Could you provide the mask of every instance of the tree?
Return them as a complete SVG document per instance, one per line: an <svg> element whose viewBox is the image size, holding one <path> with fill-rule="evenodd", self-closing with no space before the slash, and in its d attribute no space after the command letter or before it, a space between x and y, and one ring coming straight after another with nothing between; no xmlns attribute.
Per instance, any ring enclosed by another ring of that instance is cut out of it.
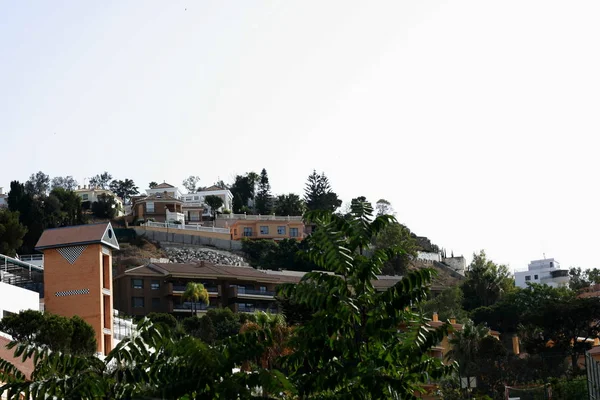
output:
<svg viewBox="0 0 600 400"><path fill-rule="evenodd" d="M224 203L222 198L219 196L213 195L209 195L204 198L204 201L210 208L213 219L216 218L216 217L218 210L222 207Z"/></svg>
<svg viewBox="0 0 600 400"><path fill-rule="evenodd" d="M183 298L187 300L191 300L194 314L197 315L197 303L199 302L202 304L209 304L209 295L203 284L199 283L192 282L188 282L186 286L185 290L183 294Z"/></svg>
<svg viewBox="0 0 600 400"><path fill-rule="evenodd" d="M278 244L272 240L261 239L257 240L252 240L245 238L242 241L242 250L250 263L253 267L267 269L265 262L270 255L278 249Z"/></svg>
<svg viewBox="0 0 600 400"><path fill-rule="evenodd" d="M482 306L490 306L496 303L502 296L510 291L514 288L514 282L508 269L505 265L499 265L490 260L488 260L484 250L481 250L479 254L473 254L473 259L466 272L466 279L461 287L463 291L464 299L464 306L465 310L469 311Z"/></svg>
<svg viewBox="0 0 600 400"><path fill-rule="evenodd" d="M290 345L295 351L285 358L285 367L290 373L290 379L298 389L300 398L353 398L368 399L391 398L411 398L421 390L421 383L429 378L438 379L452 371L454 366L445 367L441 361L428 356L427 352L442 339L449 328L448 323L435 330L429 330L411 307L427 298L428 292L427 286L433 277L433 270L425 269L412 272L395 285L381 293L376 291L371 280L380 273L384 263L399 254L403 250L397 247L378 250L368 256L363 253L370 245L374 236L395 220L390 216L379 216L374 219L371 204L354 201L352 205L352 219L346 219L329 211L311 211L305 216L308 222L317 224L315 232L307 238L309 242L308 258L327 272L310 272L303 277L299 284L285 284L280 287L279 294L301 305L309 307L313 312L311 319L296 328Z"/></svg>
<svg viewBox="0 0 600 400"><path fill-rule="evenodd" d="M214 331L214 339L217 341L222 341L238 333L241 325L239 315L232 312L232 310L228 308L218 308L214 309L209 309L205 316L211 320Z"/></svg>
<svg viewBox="0 0 600 400"><path fill-rule="evenodd" d="M200 176L189 176L189 177L183 180L182 184L186 189L189 193L195 193L197 189L197 186L200 180Z"/></svg>
<svg viewBox="0 0 600 400"><path fill-rule="evenodd" d="M157 183L154 181L153 181L149 183L149 188L152 189L156 188L157 185L158 187L158 183Z"/></svg>
<svg viewBox="0 0 600 400"><path fill-rule="evenodd" d="M476 369L474 366L477 356L480 351L479 345L482 339L489 335L489 329L483 325L475 325L472 321L468 320L463 326L462 330L454 333L453 337L449 341L451 348L446 355L446 359L457 361L459 366L459 373L464 377L471 377L475 375Z"/></svg>
<svg viewBox="0 0 600 400"><path fill-rule="evenodd" d="M451 318L455 318L460 322L461 322L467 319L467 313L462 308L463 298L463 294L458 286L452 286L445 289L436 297L420 304L419 309L423 312L425 316L431 318L434 312L438 313L439 320L446 321Z"/></svg>
<svg viewBox="0 0 600 400"><path fill-rule="evenodd" d="M110 185L110 190L127 203L130 203L131 196L135 195L139 193L139 189L131 179L126 179L124 180L113 180Z"/></svg>
<svg viewBox="0 0 600 400"><path fill-rule="evenodd" d="M35 197L38 196L43 196L47 194L50 188L50 180L49 176L45 174L41 171L40 171L35 174L32 174L29 179L25 184L25 191L29 194Z"/></svg>
<svg viewBox="0 0 600 400"><path fill-rule="evenodd" d="M51 189L61 188L70 191L76 190L78 183L73 177L69 175L70 176L60 177L54 177L51 182Z"/></svg>
<svg viewBox="0 0 600 400"><path fill-rule="evenodd" d="M105 171L106 172L104 172L93 177L89 180L90 187L97 187L105 190L109 189L109 183L110 183L112 179L112 175Z"/></svg>
<svg viewBox="0 0 600 400"><path fill-rule="evenodd" d="M114 197L107 194L99 194L97 200L98 201L93 202L91 209L93 214L96 218L103 219L110 219L114 218L117 214L118 210L118 205L115 200Z"/></svg>
<svg viewBox="0 0 600 400"><path fill-rule="evenodd" d="M410 230L405 226L396 222L386 226L373 238L373 246L376 250L380 250L395 246L398 246L403 249L403 252L392 259L388 260L385 265L382 272L389 275L402 275L406 273L408 268L409 263L412 258L417 256L419 247Z"/></svg>
<svg viewBox="0 0 600 400"><path fill-rule="evenodd" d="M0 209L0 254L2 254L14 257L17 250L22 246L24 237L27 232L27 228L22 225L19 221L19 213L8 210Z"/></svg>
<svg viewBox="0 0 600 400"><path fill-rule="evenodd" d="M376 202L377 215L394 215L394 212L390 202L384 199L381 199Z"/></svg>
<svg viewBox="0 0 600 400"><path fill-rule="evenodd" d="M240 333L263 331L265 334L260 337L271 338L270 343L266 346L263 354L242 366L242 369L250 372L252 369L250 364L259 365L263 368L270 369L282 369L281 358L293 353L289 346L289 342L292 332L292 328L288 326L284 317L280 314L273 314L262 312L258 312L254 321L247 321L240 327Z"/></svg>
<svg viewBox="0 0 600 400"><path fill-rule="evenodd" d="M588 271L582 271L581 267L574 268L574 267L569 270L570 281L569 279L569 287L573 290L580 290L589 287L591 283L588 276Z"/></svg>
<svg viewBox="0 0 600 400"><path fill-rule="evenodd" d="M305 210L305 206L304 202L298 194L290 193L286 195L279 195L276 200L275 210L275 214L279 216L302 216Z"/></svg>
<svg viewBox="0 0 600 400"><path fill-rule="evenodd" d="M216 186L223 189L229 189L229 185L226 184L223 180L219 179L218 181L214 183L214 186Z"/></svg>
<svg viewBox="0 0 600 400"><path fill-rule="evenodd" d="M27 233L24 235L22 248L18 251L26 254L32 253L39 238L46 227L46 218L43 203L43 199L38 196L36 197L25 190L25 186L17 181L12 181L10 185L11 190L8 194L8 205L10 211L18 211L21 224L27 228Z"/></svg>
<svg viewBox="0 0 600 400"><path fill-rule="evenodd" d="M54 197L59 203L59 222L58 226L68 226L79 225L85 223L83 214L81 198L74 191L65 189L61 187L57 187L53 189L48 197L50 198Z"/></svg>
<svg viewBox="0 0 600 400"><path fill-rule="evenodd" d="M234 212L238 213L242 212L243 207L247 207L250 200L254 200L255 196L255 188L259 178L257 174L253 172L250 172L245 175L238 175L236 176L233 184L231 185L230 190L234 197Z"/></svg>
<svg viewBox="0 0 600 400"><path fill-rule="evenodd" d="M161 326L165 329L171 330L175 330L177 326L177 319L173 315L166 313L160 313L152 312L147 315L147 317L153 324L157 326Z"/></svg>
<svg viewBox="0 0 600 400"><path fill-rule="evenodd" d="M315 170L308 178L306 185L304 198L308 210L319 210L334 211L341 206L342 202L338 197L337 194L332 191L328 179L324 173L317 174Z"/></svg>
<svg viewBox="0 0 600 400"><path fill-rule="evenodd" d="M266 169L263 168L260 175L260 179L258 183L258 192L256 196L256 202L255 207L258 214L264 215L271 214L272 210L272 197L270 189L270 185L269 180Z"/></svg>

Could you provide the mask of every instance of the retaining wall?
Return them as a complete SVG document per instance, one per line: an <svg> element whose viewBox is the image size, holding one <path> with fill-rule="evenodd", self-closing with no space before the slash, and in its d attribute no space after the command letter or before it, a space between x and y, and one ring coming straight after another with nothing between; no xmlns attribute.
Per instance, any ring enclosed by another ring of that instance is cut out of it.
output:
<svg viewBox="0 0 600 400"><path fill-rule="evenodd" d="M221 233L170 229L162 228L134 227L137 235L146 237L149 240L161 243L170 243L203 246L212 246L220 249L237 251L242 249L242 245L241 241L234 241L230 240L230 235Z"/></svg>

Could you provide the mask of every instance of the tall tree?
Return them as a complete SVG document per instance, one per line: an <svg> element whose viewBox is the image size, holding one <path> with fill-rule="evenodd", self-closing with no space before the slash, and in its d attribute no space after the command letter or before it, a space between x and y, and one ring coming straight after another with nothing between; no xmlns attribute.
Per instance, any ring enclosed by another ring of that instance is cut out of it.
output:
<svg viewBox="0 0 600 400"><path fill-rule="evenodd" d="M139 193L139 190L132 179L126 179L124 180L113 180L110 185L110 190L122 199L124 202L129 203L131 199L131 196L135 195Z"/></svg>
<svg viewBox="0 0 600 400"><path fill-rule="evenodd" d="M579 267L572 267L569 271L570 280L569 281L569 287L573 290L580 290L586 288L590 286L591 282L589 278L587 270L583 270Z"/></svg>
<svg viewBox="0 0 600 400"><path fill-rule="evenodd" d="M462 309L463 298L463 294L459 286L452 286L446 288L437 296L419 305L419 309L423 312L426 317L431 318L434 312L438 313L439 320L446 321L451 318L456 318L460 323L467 319L467 313Z"/></svg>
<svg viewBox="0 0 600 400"><path fill-rule="evenodd" d="M27 192L24 185L16 181L12 181L10 186L11 190L8 194L8 204L10 211L19 211L19 220L27 229L27 233L24 235L22 248L18 252L25 253L33 253L35 245L46 226L46 220L43 202L43 198L37 197Z"/></svg>
<svg viewBox="0 0 600 400"><path fill-rule="evenodd" d="M214 186L221 187L219 188L225 189L229 189L229 185L225 183L222 179L220 179L214 183Z"/></svg>
<svg viewBox="0 0 600 400"><path fill-rule="evenodd" d="M189 176L189 177L183 180L182 184L186 189L189 193L195 193L197 190L198 184L200 180L200 176Z"/></svg>
<svg viewBox="0 0 600 400"><path fill-rule="evenodd" d="M234 212L238 213L241 212L243 208L248 206L250 200L254 201L256 184L258 181L258 176L255 172L250 172L245 175L236 175L234 182L229 189L234 196Z"/></svg>
<svg viewBox="0 0 600 400"><path fill-rule="evenodd" d="M475 370L474 366L477 356L480 351L479 345L482 339L489 335L489 329L483 325L475 325L472 321L468 320L463 326L462 330L454 333L453 337L449 341L452 346L451 350L446 354L446 358L452 360L457 361L459 365L459 372L464 377L469 377L475 375Z"/></svg>
<svg viewBox="0 0 600 400"><path fill-rule="evenodd" d="M406 226L396 222L388 225L375 235L373 241L373 247L377 250L381 250L395 246L400 246L404 251L386 262L383 268L383 273L390 275L402 275L407 272L409 263L412 258L417 256L419 248L418 244L411 232Z"/></svg>
<svg viewBox="0 0 600 400"><path fill-rule="evenodd" d="M304 196L306 204L308 210L315 210L334 211L341 206L342 202L338 197L336 193L332 191L328 178L326 177L324 173L318 174L313 169L313 172L308 178L305 189L305 196Z"/></svg>
<svg viewBox="0 0 600 400"><path fill-rule="evenodd" d="M60 177L54 177L51 182L51 189L60 188L62 188L66 190L75 190L77 187L78 183L73 177L69 175L70 176Z"/></svg>
<svg viewBox="0 0 600 400"><path fill-rule="evenodd" d="M305 206L304 202L298 194L290 193L286 195L279 195L276 200L275 210L275 214L281 216L299 216L303 215L305 210Z"/></svg>
<svg viewBox="0 0 600 400"><path fill-rule="evenodd" d="M397 247L376 251L371 257L362 254L379 231L395 220L389 216L373 217L373 209L369 203L352 203L352 219L348 220L329 211L315 211L307 213L306 219L319 227L307 238L310 248L307 257L328 272L311 272L305 275L299 284L282 284L280 295L312 310L312 317L297 328L289 346L296 350L286 358L286 366L291 372L290 378L299 390L300 398L350 398L371 399L394 398L398 399L411 398L420 391L423 376L438 379L454 369L427 355L431 347L441 341L449 328L447 324L438 330L430 331L411 308L414 304L426 299L433 272L427 269L412 272L382 294L376 291L371 280L380 273L384 262L402 251Z"/></svg>
<svg viewBox="0 0 600 400"><path fill-rule="evenodd" d="M376 202L377 215L394 215L394 212L390 202L384 199L381 199Z"/></svg>
<svg viewBox="0 0 600 400"><path fill-rule="evenodd" d="M94 202L91 207L92 213L96 218L103 219L111 219L115 217L119 211L118 206L113 196L106 194L102 194L98 196L98 200Z"/></svg>
<svg viewBox="0 0 600 400"><path fill-rule="evenodd" d="M48 197L50 199L54 197L59 201L60 208L59 216L60 220L58 226L70 226L84 224L85 222L82 207L81 197L73 191L65 189L61 187L57 187L53 189Z"/></svg>
<svg viewBox="0 0 600 400"><path fill-rule="evenodd" d="M466 279L461 287L463 291L464 299L464 306L465 310L469 311L482 306L490 306L496 303L505 294L511 291L514 287L514 281L508 268L504 265L500 265L488 260L484 250L481 250L479 254L473 253L473 259L466 272Z"/></svg>
<svg viewBox="0 0 600 400"><path fill-rule="evenodd" d="M2 254L14 257L17 250L22 246L24 237L28 229L19 222L19 213L4 209L0 209L0 254Z"/></svg>
<svg viewBox="0 0 600 400"><path fill-rule="evenodd" d="M183 298L192 301L193 309L194 314L197 314L197 303L201 301L201 304L209 304L209 295L203 284L199 283L192 282L188 282L186 286L185 290L183 294Z"/></svg>
<svg viewBox="0 0 600 400"><path fill-rule="evenodd" d="M266 215L272 213L272 197L270 189L270 185L268 175L266 169L263 168L261 172L260 177L258 184L258 191L256 197L256 201L255 206L257 214Z"/></svg>
<svg viewBox="0 0 600 400"><path fill-rule="evenodd" d="M48 194L50 187L50 180L49 176L45 174L41 171L40 171L35 174L32 174L29 179L25 184L25 190L29 195L40 197Z"/></svg>
<svg viewBox="0 0 600 400"><path fill-rule="evenodd" d="M149 184L149 188L152 189L154 189L157 185L158 187L158 183L154 181L151 181Z"/></svg>
<svg viewBox="0 0 600 400"><path fill-rule="evenodd" d="M212 216L213 216L213 220L216 217L218 210L222 207L224 203L222 198L219 196L213 195L209 195L204 198L204 202L210 207Z"/></svg>
<svg viewBox="0 0 600 400"><path fill-rule="evenodd" d="M102 173L95 176L90 179L89 183L91 187L96 187L107 190L112 179L112 175L106 171Z"/></svg>

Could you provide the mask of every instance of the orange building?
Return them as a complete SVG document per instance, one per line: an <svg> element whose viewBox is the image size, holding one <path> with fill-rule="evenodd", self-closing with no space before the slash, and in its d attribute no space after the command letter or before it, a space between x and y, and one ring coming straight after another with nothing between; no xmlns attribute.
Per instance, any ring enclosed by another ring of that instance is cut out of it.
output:
<svg viewBox="0 0 600 400"><path fill-rule="evenodd" d="M66 317L79 316L92 326L96 334L97 352L107 355L112 349L112 322L113 312L112 283L112 249L119 249L119 245L110 223L100 223L100 224L84 225L44 230L35 248L44 253L44 289L45 311Z"/></svg>
<svg viewBox="0 0 600 400"><path fill-rule="evenodd" d="M243 238L254 239L274 239L272 240L293 239L302 240L304 237L304 224L302 220L292 220L285 217L278 217L278 220L270 219L239 219L234 221L230 226L232 240L239 240Z"/></svg>

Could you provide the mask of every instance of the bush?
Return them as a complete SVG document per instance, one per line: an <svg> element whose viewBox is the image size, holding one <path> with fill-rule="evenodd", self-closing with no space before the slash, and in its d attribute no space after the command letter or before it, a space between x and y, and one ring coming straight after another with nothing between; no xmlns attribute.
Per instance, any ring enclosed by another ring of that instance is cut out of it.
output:
<svg viewBox="0 0 600 400"><path fill-rule="evenodd" d="M162 326L167 329L172 330L176 328L177 324L177 320L173 315L166 313L160 313L152 312L147 315L147 317L153 324L157 325Z"/></svg>

